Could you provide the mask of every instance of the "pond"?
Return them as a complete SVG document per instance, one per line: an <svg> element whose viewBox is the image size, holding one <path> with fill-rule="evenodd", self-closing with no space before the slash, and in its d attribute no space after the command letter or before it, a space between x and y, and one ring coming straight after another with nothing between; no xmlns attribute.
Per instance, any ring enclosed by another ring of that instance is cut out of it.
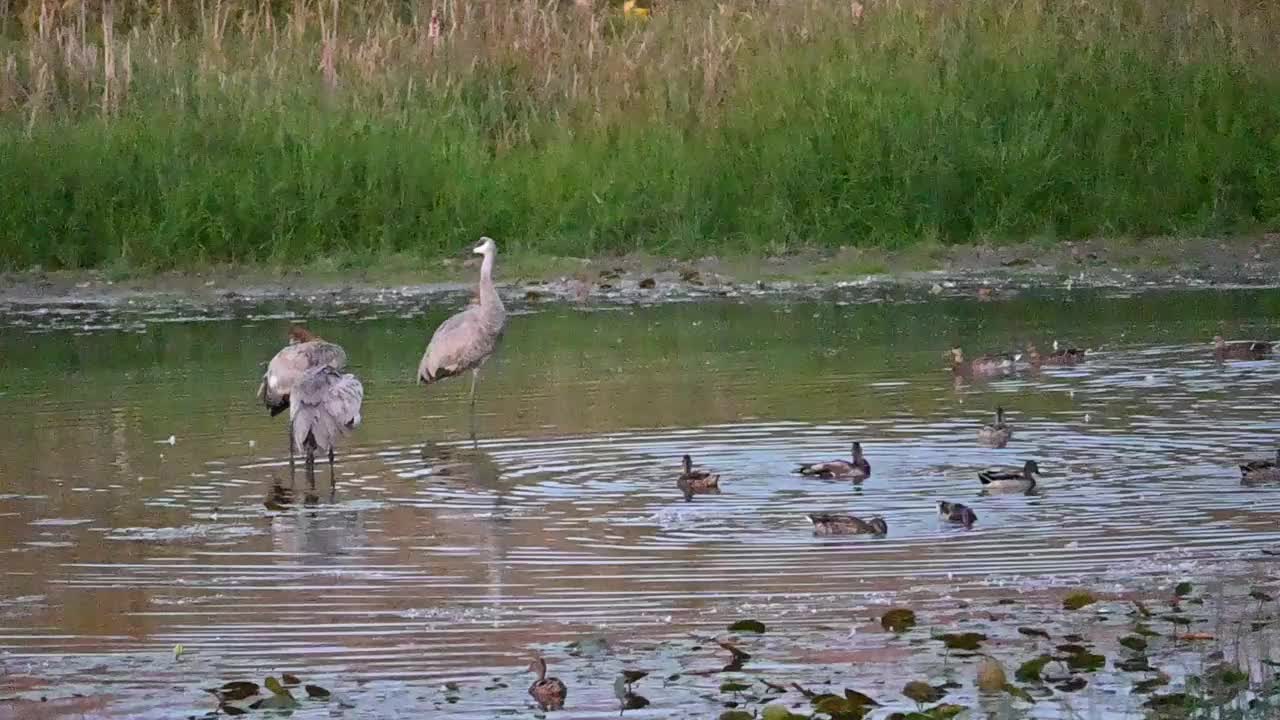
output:
<svg viewBox="0 0 1280 720"><path fill-rule="evenodd" d="M1274 337L1280 290L1028 293L997 301L831 292L819 299L780 298L598 307L529 303L514 306L505 343L479 379L475 443L468 438L467 378L417 387L413 374L431 329L465 300L455 295L422 303L230 303L209 308L14 305L0 310L0 414L9 420L0 465L0 695L79 697L76 712L89 717L171 718L203 715L216 704L201 688L292 671L341 695L343 703L301 708L295 717L533 717L526 667L541 652L571 690L564 718L602 717L617 711L613 680L623 667L651 673L635 687L653 703L634 717L716 717L730 698L719 691L726 654L711 641L736 619L759 618L770 626L755 668L782 682L850 677L895 696L906 654L856 629L892 601L919 596L937 605L1141 570L1186 552L1202 557L1263 548L1280 540L1276 487L1241 487L1238 463L1272 456L1280 440L1280 361L1215 363L1210 337ZM322 463L314 489L288 469L285 417L270 418L253 397L265 362L281 347L290 317L345 347L366 389L364 424L338 452L335 483ZM957 343L973 354L1056 340L1091 349L1086 363L980 381L954 379L941 355ZM853 440L862 442L873 473L862 485L793 475L796 463L846 457ZM1044 473L1038 494L982 495L976 472L987 466L1019 466L1036 459ZM806 513L829 510L886 518L884 537L815 537ZM684 501L675 485L682 453L721 474L722 493ZM1015 435L1003 450L980 447L974 433L1004 406ZM938 522L936 500L964 501L978 513L971 531Z"/></svg>

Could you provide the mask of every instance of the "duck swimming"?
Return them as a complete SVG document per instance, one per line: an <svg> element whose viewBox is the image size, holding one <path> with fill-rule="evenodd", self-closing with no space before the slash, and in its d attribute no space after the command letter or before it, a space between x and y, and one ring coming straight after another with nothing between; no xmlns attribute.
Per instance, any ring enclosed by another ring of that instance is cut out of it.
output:
<svg viewBox="0 0 1280 720"><path fill-rule="evenodd" d="M970 528L977 521L977 517L973 510L967 506L959 503L952 503L945 501L938 501L938 513L940 518L945 521L956 524L961 524L966 528Z"/></svg>
<svg viewBox="0 0 1280 720"><path fill-rule="evenodd" d="M986 376L1006 374L1013 370L1017 359L1014 355L1006 353L984 355L967 362L960 347L953 347L946 355L950 361L952 372L959 374L965 374L979 376Z"/></svg>
<svg viewBox="0 0 1280 720"><path fill-rule="evenodd" d="M1256 460L1239 465L1242 477L1242 484L1269 483L1280 482L1280 449L1278 449L1274 460Z"/></svg>
<svg viewBox="0 0 1280 720"><path fill-rule="evenodd" d="M794 472L803 475L830 479L835 478L849 479L856 483L866 479L871 475L871 466L864 456L860 442L854 442L852 446L852 461L838 460L800 465Z"/></svg>
<svg viewBox="0 0 1280 720"><path fill-rule="evenodd" d="M683 471L677 480L677 486L685 496L686 501L691 500L694 494L719 493L719 474L714 474L705 470L693 470L691 455L685 454L682 459Z"/></svg>
<svg viewBox="0 0 1280 720"><path fill-rule="evenodd" d="M806 516L813 524L815 535L824 536L836 535L867 534L882 536L887 534L887 525L883 518L876 516L866 521L851 515L843 515L831 513L813 513Z"/></svg>
<svg viewBox="0 0 1280 720"><path fill-rule="evenodd" d="M528 691L544 710L555 710L562 709L567 696L567 687L560 679L546 676L547 668L546 661L539 655L530 664L529 671L536 673L538 677L530 687Z"/></svg>
<svg viewBox="0 0 1280 720"><path fill-rule="evenodd" d="M996 408L996 423L982 426L978 431L977 435L979 443L987 447L1002 448L1006 446L1012 435L1012 428L1004 422L1004 409L1001 405Z"/></svg>
<svg viewBox="0 0 1280 720"><path fill-rule="evenodd" d="M1071 366L1084 361L1086 351L1074 347L1062 348L1057 340L1054 340L1052 351L1047 355L1042 355L1034 344L1027 344L1028 361L1033 368L1044 366Z"/></svg>
<svg viewBox="0 0 1280 720"><path fill-rule="evenodd" d="M986 470L979 473L979 479L986 490L1002 492L1017 491L1025 492L1035 488L1037 484L1037 475L1041 472L1035 460L1028 460L1021 471L992 469Z"/></svg>
<svg viewBox="0 0 1280 720"><path fill-rule="evenodd" d="M1227 359L1246 360L1256 360L1265 359L1271 355L1273 346L1271 342L1255 341L1236 341L1228 342L1220 334L1213 338L1215 349L1215 356L1220 361Z"/></svg>

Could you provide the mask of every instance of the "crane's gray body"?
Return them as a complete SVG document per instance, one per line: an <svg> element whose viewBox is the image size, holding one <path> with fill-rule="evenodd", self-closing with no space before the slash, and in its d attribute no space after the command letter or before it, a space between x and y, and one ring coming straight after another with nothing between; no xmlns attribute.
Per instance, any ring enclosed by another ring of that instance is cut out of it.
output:
<svg viewBox="0 0 1280 720"><path fill-rule="evenodd" d="M341 346L319 339L291 344L280 350L271 360L263 377L258 394L273 416L290 407L291 391L309 369L325 366L340 370L347 365L347 355Z"/></svg>
<svg viewBox="0 0 1280 720"><path fill-rule="evenodd" d="M504 334L506 323L506 311L492 281L492 272L497 245L487 237L475 251L484 255L479 286L479 302L450 317L436 329L419 364L417 375L418 382L429 384L470 370L476 372L496 350Z"/></svg>
<svg viewBox="0 0 1280 720"><path fill-rule="evenodd" d="M293 387L290 404L290 416L292 436L295 446L304 451L310 460L318 452L331 452L342 437L360 425L364 391L361 382L351 373L344 374L326 364L306 371Z"/></svg>

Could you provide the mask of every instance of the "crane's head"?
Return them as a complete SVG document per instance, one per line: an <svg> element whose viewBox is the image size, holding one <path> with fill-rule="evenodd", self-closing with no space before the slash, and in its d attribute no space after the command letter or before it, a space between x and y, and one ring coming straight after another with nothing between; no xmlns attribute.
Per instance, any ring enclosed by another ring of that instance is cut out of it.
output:
<svg viewBox="0 0 1280 720"><path fill-rule="evenodd" d="M482 236L480 244L474 248L473 252L476 254L485 255L491 255L496 253L496 244L494 240L486 236Z"/></svg>

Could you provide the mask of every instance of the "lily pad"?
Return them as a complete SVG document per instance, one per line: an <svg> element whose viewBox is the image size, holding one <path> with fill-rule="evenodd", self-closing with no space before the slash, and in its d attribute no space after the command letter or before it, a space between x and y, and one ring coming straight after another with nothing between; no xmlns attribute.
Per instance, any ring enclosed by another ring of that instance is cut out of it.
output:
<svg viewBox="0 0 1280 720"><path fill-rule="evenodd" d="M1170 677L1162 671L1157 671L1156 677L1135 683L1133 687L1133 692L1144 694L1152 692L1157 689L1166 685L1170 682Z"/></svg>
<svg viewBox="0 0 1280 720"><path fill-rule="evenodd" d="M766 628L765 624L757 620L751 619L744 619L731 624L728 629L732 632L748 632L762 634L766 632Z"/></svg>
<svg viewBox="0 0 1280 720"><path fill-rule="evenodd" d="M1068 667L1073 671L1093 672L1105 668L1106 660L1105 656L1085 652L1068 656L1066 659Z"/></svg>
<svg viewBox="0 0 1280 720"><path fill-rule="evenodd" d="M1149 663L1149 659L1144 655L1139 655L1124 660L1117 663L1116 667L1121 670L1127 672L1146 672L1152 669Z"/></svg>
<svg viewBox="0 0 1280 720"><path fill-rule="evenodd" d="M1153 630L1147 625L1144 623L1136 623L1134 629L1134 634L1145 637L1155 637L1160 635L1159 633Z"/></svg>
<svg viewBox="0 0 1280 720"><path fill-rule="evenodd" d="M1048 655L1041 655L1021 664L1015 672L1015 678L1022 682L1040 682L1042 677L1043 669L1053 658Z"/></svg>
<svg viewBox="0 0 1280 720"><path fill-rule="evenodd" d="M750 685L733 681L725 681L719 687L721 693L739 693L750 689Z"/></svg>
<svg viewBox="0 0 1280 720"><path fill-rule="evenodd" d="M1067 610L1077 610L1093 604L1097 602L1096 597L1087 591L1077 590L1067 595L1063 602L1063 607Z"/></svg>
<svg viewBox="0 0 1280 720"><path fill-rule="evenodd" d="M868 706L855 703L846 698L832 695L824 698L813 704L815 711L832 716L833 719L837 718L841 720L857 720L863 717L872 709Z"/></svg>
<svg viewBox="0 0 1280 720"><path fill-rule="evenodd" d="M275 695L280 696L292 696L289 692L281 683L278 679L273 676L270 676L265 679L264 684L267 689Z"/></svg>
<svg viewBox="0 0 1280 720"><path fill-rule="evenodd" d="M903 688L902 693L904 696L920 704L930 704L938 702L944 697L946 693L923 681L910 681Z"/></svg>
<svg viewBox="0 0 1280 720"><path fill-rule="evenodd" d="M331 695L330 691L320 686L312 684L308 684L303 687L309 698L316 699L328 699Z"/></svg>
<svg viewBox="0 0 1280 720"><path fill-rule="evenodd" d="M1185 597L1191 593L1193 589L1192 583L1185 581L1178 583L1175 587L1174 592L1177 597Z"/></svg>
<svg viewBox="0 0 1280 720"><path fill-rule="evenodd" d="M1076 692L1084 688L1088 685L1088 680L1079 676L1074 676L1054 686L1056 690L1066 693Z"/></svg>
<svg viewBox="0 0 1280 720"><path fill-rule="evenodd" d="M896 633L900 633L905 632L916 625L916 616L913 610L902 608L895 608L884 613L881 618L881 625L885 630Z"/></svg>
<svg viewBox="0 0 1280 720"><path fill-rule="evenodd" d="M301 680L295 675L287 673L281 675L281 682L287 687L301 685Z"/></svg>
<svg viewBox="0 0 1280 720"><path fill-rule="evenodd" d="M740 710L729 710L720 714L720 715L718 720L756 720L752 713Z"/></svg>
<svg viewBox="0 0 1280 720"><path fill-rule="evenodd" d="M1033 697L1025 690L1013 684L1006 683L1002 688L1004 692L1005 692L1011 696L1029 703L1034 703L1035 701Z"/></svg>
<svg viewBox="0 0 1280 720"><path fill-rule="evenodd" d="M226 701L235 701L242 700L256 694L260 691L260 686L256 683L245 681L234 681L223 684L215 693Z"/></svg>
<svg viewBox="0 0 1280 720"><path fill-rule="evenodd" d="M1142 637L1134 635L1122 637L1118 640L1119 644L1127 648L1136 652L1142 652L1146 650L1148 646L1147 641Z"/></svg>
<svg viewBox="0 0 1280 720"><path fill-rule="evenodd" d="M1018 627L1017 630L1020 634L1030 637L1042 638L1047 640L1051 638L1050 634L1046 631L1042 629L1033 627L1027 627Z"/></svg>
<svg viewBox="0 0 1280 720"><path fill-rule="evenodd" d="M973 632L965 632L963 633L946 633L939 636L938 637L948 649L954 650L973 651L978 649L987 638L984 634Z"/></svg>

